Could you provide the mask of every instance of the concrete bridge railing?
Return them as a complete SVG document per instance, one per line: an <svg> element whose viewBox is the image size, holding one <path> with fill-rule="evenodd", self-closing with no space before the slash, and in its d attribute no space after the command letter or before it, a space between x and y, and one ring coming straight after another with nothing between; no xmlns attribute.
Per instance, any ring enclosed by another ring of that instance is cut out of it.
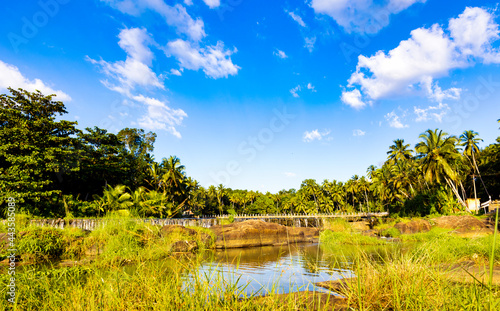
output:
<svg viewBox="0 0 500 311"><path fill-rule="evenodd" d="M135 221L147 223L159 226L171 225L196 226L208 228L212 226L220 224L232 216L235 222L239 222L252 219L259 219L268 222L276 223L287 226L300 227L323 227L324 219L333 218L341 218L350 220L375 218L389 216L386 211L381 213L347 213L325 214L285 214L253 215L242 214L234 215L209 215L196 218L173 218L161 219L153 218L135 219ZM37 219L31 220L31 224L44 227L53 227L58 228L73 227L91 231L99 228L112 221L123 221L122 219L102 218L97 219L72 219L68 220L60 219Z"/></svg>

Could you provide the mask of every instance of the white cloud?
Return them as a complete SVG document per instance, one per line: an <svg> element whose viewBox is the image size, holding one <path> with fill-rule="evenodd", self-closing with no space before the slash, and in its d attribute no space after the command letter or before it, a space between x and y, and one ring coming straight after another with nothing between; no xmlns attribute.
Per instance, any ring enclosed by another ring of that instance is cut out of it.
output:
<svg viewBox="0 0 500 311"><path fill-rule="evenodd" d="M356 70L348 80L348 86L355 89L343 92L342 98L345 103L352 102L357 109L365 107L361 103L367 101L388 98L397 94L420 93L438 103L444 100L456 100L460 98L461 88L450 88L443 91L435 80L448 75L451 70L471 66L477 61L490 62L500 62L500 54L496 49L492 48L491 43L498 39L499 26L493 20L491 14L480 8L468 8L458 18L449 20L450 35L446 33L440 25L436 24L429 28L419 28L412 31L409 39L401 42L397 47L387 53L380 51L370 57L359 55ZM471 38L477 35L479 39ZM345 97L346 93L352 96ZM363 91L358 94L359 90Z"/></svg>
<svg viewBox="0 0 500 311"><path fill-rule="evenodd" d="M203 0L204 3L212 9L220 6L220 0Z"/></svg>
<svg viewBox="0 0 500 311"><path fill-rule="evenodd" d="M190 42L178 39L168 43L165 52L167 56L174 56L179 62L180 67L191 70L197 70L202 69L207 76L215 79L229 76L230 75L236 75L240 67L234 64L231 59L231 55L237 51L236 49L230 50L225 50L223 42L219 41L216 46L209 46L205 48L200 47Z"/></svg>
<svg viewBox="0 0 500 311"><path fill-rule="evenodd" d="M141 95L131 97L136 101L145 104L147 107L147 113L139 119L138 124L142 127L149 130L166 130L178 138L181 138L181 134L176 130L176 126L180 125L187 115L182 109L172 109L164 102L154 98L146 97Z"/></svg>
<svg viewBox="0 0 500 311"><path fill-rule="evenodd" d="M404 124L402 122L402 118L403 120L406 115L406 111L402 112L402 114L400 117L393 109L393 111L385 115L385 118L388 122L390 126L391 127L399 129L406 128L410 125Z"/></svg>
<svg viewBox="0 0 500 311"><path fill-rule="evenodd" d="M282 59L286 59L288 57L285 52L278 49L277 49L272 53L276 56Z"/></svg>
<svg viewBox="0 0 500 311"><path fill-rule="evenodd" d="M304 47L310 51L308 52L312 52L314 48L314 46L316 42L316 38L315 36L313 37L305 37L305 43Z"/></svg>
<svg viewBox="0 0 500 311"><path fill-rule="evenodd" d="M307 84L307 89L311 90L311 92L317 92L314 86L310 83Z"/></svg>
<svg viewBox="0 0 500 311"><path fill-rule="evenodd" d="M105 2L112 7L119 10L124 13L138 16L144 11L149 9L158 13L163 17L168 25L174 27L181 34L187 35L192 40L199 41L205 37L204 24L200 18L194 19L188 14L185 7L179 4L172 6L167 5L163 0L100 0ZM214 3L219 0L206 0L206 2Z"/></svg>
<svg viewBox="0 0 500 311"><path fill-rule="evenodd" d="M442 90L437 81L434 84L431 77L424 77L420 83L421 87L426 91L428 98L438 103L442 103L446 99L452 100L456 100L460 99L460 95L462 90L459 88L450 88L444 91Z"/></svg>
<svg viewBox="0 0 500 311"><path fill-rule="evenodd" d="M304 132L303 137L303 141L306 142L311 142L315 140L321 140L330 134L332 132L329 130L325 130L321 132L317 129L316 129L309 132L308 131ZM331 140L331 137L327 137L327 140Z"/></svg>
<svg viewBox="0 0 500 311"><path fill-rule="evenodd" d="M287 177L292 178L290 177L294 177L297 175L295 173L291 172L284 172L284 175Z"/></svg>
<svg viewBox="0 0 500 311"><path fill-rule="evenodd" d="M298 23L301 27L306 27L306 25L302 18L298 15L293 12L289 12L285 10L294 21Z"/></svg>
<svg viewBox="0 0 500 311"><path fill-rule="evenodd" d="M192 0L184 0L184 4L188 6L194 5L193 4Z"/></svg>
<svg viewBox="0 0 500 311"><path fill-rule="evenodd" d="M414 112L417 116L416 120L414 121L420 122L427 121L431 119L432 119L437 122L442 122L443 118L450 109L448 105L446 104L440 103L436 106L430 106L426 108L424 108L414 107Z"/></svg>
<svg viewBox="0 0 500 311"><path fill-rule="evenodd" d="M299 97L298 92L299 91L301 90L301 86L299 85L297 85L297 86L291 89L290 92L291 93L293 97L297 98Z"/></svg>
<svg viewBox="0 0 500 311"><path fill-rule="evenodd" d="M362 96L360 91L357 89L355 89L351 91L343 91L342 94L341 98L342 102L356 109L361 109L365 107L366 105L362 100Z"/></svg>
<svg viewBox="0 0 500 311"><path fill-rule="evenodd" d="M182 68L181 70L175 69L171 69L170 72L170 74L178 76L182 76L182 71L181 73Z"/></svg>
<svg viewBox="0 0 500 311"><path fill-rule="evenodd" d="M476 7L468 7L458 17L450 20L448 28L453 39L456 45L460 50L461 54L468 56L479 56L485 59L486 62L498 62L498 52L492 49L491 44L499 38L499 32L498 25L496 24L492 15L483 9Z"/></svg>
<svg viewBox="0 0 500 311"><path fill-rule="evenodd" d="M42 80L38 79L31 80L25 77L16 66L8 64L0 60L0 90L5 90L9 87L16 89L21 88L31 92L38 90L44 94L45 96L49 95L56 94L54 100L65 101L71 101L71 97L67 94L60 90L56 90L45 84Z"/></svg>
<svg viewBox="0 0 500 311"><path fill-rule="evenodd" d="M187 115L183 110L170 108L166 102L150 97L135 94L138 87L145 89L163 89L165 88L151 68L154 55L148 46L154 43L151 37L144 28L133 28L131 29L123 29L119 35L119 46L126 52L127 56L125 61L108 62L101 59L98 61L87 57L87 60L94 64L99 66L108 79L101 81L105 86L114 91L118 92L134 101L147 107L147 112L138 121L139 126L151 130L164 130L181 139L181 134L177 131L176 126L179 126ZM180 70L172 69L171 74L180 74Z"/></svg>
<svg viewBox="0 0 500 311"><path fill-rule="evenodd" d="M363 136L367 133L359 129L355 129L357 130L353 130L353 136Z"/></svg>
<svg viewBox="0 0 500 311"><path fill-rule="evenodd" d="M150 68L153 58L153 54L148 46L153 42L146 29L133 28L131 29L123 29L118 36L120 39L118 43L123 50L127 53L127 57L125 61L108 62L104 60L95 60L87 57L87 60L94 64L99 66L105 75L116 82L109 82L107 79L102 81L104 85L111 89L127 95L133 89L137 86L146 87L153 87L163 89L164 87L157 76Z"/></svg>
<svg viewBox="0 0 500 311"><path fill-rule="evenodd" d="M389 24L389 19L392 14L396 14L406 9L415 3L427 1L425 0L390 0L386 1L364 0L312 0L310 5L317 14L325 14L331 17L342 27L348 32L371 33L375 33Z"/></svg>

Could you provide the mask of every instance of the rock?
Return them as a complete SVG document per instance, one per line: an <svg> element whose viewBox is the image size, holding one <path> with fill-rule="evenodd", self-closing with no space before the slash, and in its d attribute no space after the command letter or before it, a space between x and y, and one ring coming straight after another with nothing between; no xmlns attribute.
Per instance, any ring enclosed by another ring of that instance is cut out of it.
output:
<svg viewBox="0 0 500 311"><path fill-rule="evenodd" d="M403 222L397 223L394 227L400 231L400 233L405 234L410 234L430 231L431 227L430 223L428 221L421 219L417 219L409 222Z"/></svg>
<svg viewBox="0 0 500 311"><path fill-rule="evenodd" d="M198 249L198 245L196 241L190 240L191 241L184 240L182 241L178 241L173 244L172 245L172 249L171 247L172 252L190 252L194 251Z"/></svg>
<svg viewBox="0 0 500 311"><path fill-rule="evenodd" d="M215 244L216 248L234 248L273 245L285 245L290 243L311 242L318 242L319 238L319 229L315 228L304 228L288 227L273 223L269 223L259 220L248 220L246 221L233 223L228 225L217 225L210 228L216 234L216 240Z"/></svg>
<svg viewBox="0 0 500 311"><path fill-rule="evenodd" d="M487 224L471 216L443 216L438 218L433 219L436 225L437 226L442 228L453 229L459 233L464 233L474 231L489 231Z"/></svg>

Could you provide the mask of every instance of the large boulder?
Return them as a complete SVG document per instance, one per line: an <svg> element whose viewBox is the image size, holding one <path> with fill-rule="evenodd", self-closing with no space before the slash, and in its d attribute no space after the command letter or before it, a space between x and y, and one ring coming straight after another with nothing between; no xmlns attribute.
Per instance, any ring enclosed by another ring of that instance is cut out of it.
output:
<svg viewBox="0 0 500 311"><path fill-rule="evenodd" d="M453 229L458 232L461 233L476 231L489 231L488 225L472 216L444 216L437 218L433 219L436 225L437 226L442 228Z"/></svg>
<svg viewBox="0 0 500 311"><path fill-rule="evenodd" d="M431 230L431 226L429 222L425 220L421 219L417 219L409 222L403 222L397 223L394 227L400 231L400 233L405 234L410 234L422 232L426 232Z"/></svg>
<svg viewBox="0 0 500 311"><path fill-rule="evenodd" d="M250 247L272 245L285 245L290 243L311 242L318 242L319 238L319 229L315 228L304 228L288 227L273 223L269 223L259 220L246 220L248 221L238 222L226 225L217 225L210 228L216 234L216 239L215 244L216 248L233 248Z"/></svg>

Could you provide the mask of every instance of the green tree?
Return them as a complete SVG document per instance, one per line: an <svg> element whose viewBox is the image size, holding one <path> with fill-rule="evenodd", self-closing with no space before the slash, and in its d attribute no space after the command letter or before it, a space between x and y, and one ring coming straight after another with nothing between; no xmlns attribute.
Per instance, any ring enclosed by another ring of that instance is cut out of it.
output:
<svg viewBox="0 0 500 311"><path fill-rule="evenodd" d="M390 146L390 150L387 152L389 161L393 162L391 163L396 163L400 161L403 161L411 159L413 155L412 154L413 150L409 149L410 145L411 144L404 144L404 140L402 139L395 139L397 140L393 140L394 144Z"/></svg>
<svg viewBox="0 0 500 311"><path fill-rule="evenodd" d="M6 201L8 197L14 197L20 204L19 206L27 212L37 215L60 215L62 205L62 192L57 186L57 174L78 169L74 162L76 155L74 134L79 132L74 126L78 123L62 120L56 122L56 117L67 113L63 102L53 100L54 95L45 96L40 91L30 92L20 89L16 90L9 88L11 95L1 94L0 97L0 204Z"/></svg>
<svg viewBox="0 0 500 311"><path fill-rule="evenodd" d="M418 152L422 162L422 169L426 182L439 184L444 180L450 188L451 188L457 199L465 208L466 205L458 191L456 184L459 179L459 176L453 166L460 160L460 155L456 149L457 139L455 136L450 136L441 130L435 129L434 131L428 130L424 133L420 135L421 141L416 146L416 151Z"/></svg>

